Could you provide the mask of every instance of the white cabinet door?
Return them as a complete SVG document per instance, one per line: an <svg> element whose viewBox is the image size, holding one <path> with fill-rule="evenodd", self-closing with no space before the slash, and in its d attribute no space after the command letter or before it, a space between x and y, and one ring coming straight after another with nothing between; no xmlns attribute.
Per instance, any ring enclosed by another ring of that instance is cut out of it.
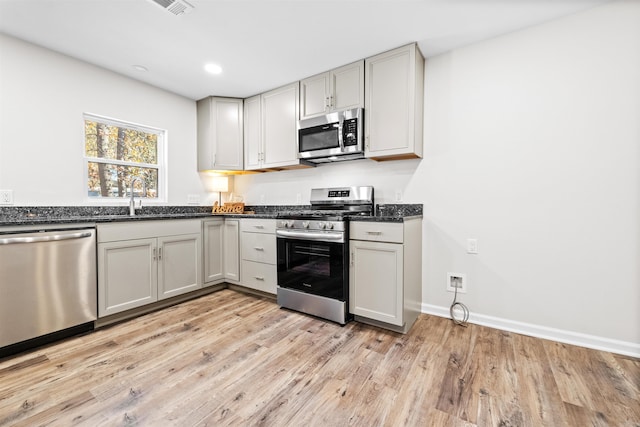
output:
<svg viewBox="0 0 640 427"><path fill-rule="evenodd" d="M359 61L300 81L300 118L304 119L336 111L364 107L364 61Z"/></svg>
<svg viewBox="0 0 640 427"><path fill-rule="evenodd" d="M366 101L365 110L365 155L373 159L422 157L422 144L423 78L424 62L416 45L412 44L369 58L365 62Z"/></svg>
<svg viewBox="0 0 640 427"><path fill-rule="evenodd" d="M240 280L240 261L239 228L239 220L226 219L224 223L224 231L223 270L225 280L237 284Z"/></svg>
<svg viewBox="0 0 640 427"><path fill-rule="evenodd" d="M208 97L197 102L198 158L198 170L243 170L243 150L244 146L243 133L243 100L234 98Z"/></svg>
<svg viewBox="0 0 640 427"><path fill-rule="evenodd" d="M261 105L262 121L263 159L262 167L267 168L290 166L300 164L297 155L298 151L297 142L297 122L299 114L299 83L297 82L262 94L262 101Z"/></svg>
<svg viewBox="0 0 640 427"><path fill-rule="evenodd" d="M223 245L225 226L225 221L222 217L218 219L203 221L204 254L204 283L210 285L214 284L224 279L223 264L223 258L225 249Z"/></svg>
<svg viewBox="0 0 640 427"><path fill-rule="evenodd" d="M335 111L349 109L364 107L364 60L332 70L330 74L331 92L329 101L331 109Z"/></svg>
<svg viewBox="0 0 640 427"><path fill-rule="evenodd" d="M259 95L249 98L244 101L244 142L245 170L251 170L260 169L262 165L262 158L263 154L261 124L262 119L261 108L261 96Z"/></svg>
<svg viewBox="0 0 640 427"><path fill-rule="evenodd" d="M350 240L351 261L350 274L350 312L356 315L403 327L404 320L403 315L404 298L403 291L403 244L383 243L366 241Z"/></svg>
<svg viewBox="0 0 640 427"><path fill-rule="evenodd" d="M330 78L329 73L322 73L322 74L310 77L300 81L300 118L303 119L323 114L328 111L329 106L328 104L330 93Z"/></svg>
<svg viewBox="0 0 640 427"><path fill-rule="evenodd" d="M110 242L98 244L98 285L99 317L102 317L145 305L157 301L157 239L152 238Z"/></svg>
<svg viewBox="0 0 640 427"><path fill-rule="evenodd" d="M158 259L159 263L158 282L158 299L162 299L167 298L196 290L202 287L201 268L200 260L201 258L201 233L161 237L158 238Z"/></svg>

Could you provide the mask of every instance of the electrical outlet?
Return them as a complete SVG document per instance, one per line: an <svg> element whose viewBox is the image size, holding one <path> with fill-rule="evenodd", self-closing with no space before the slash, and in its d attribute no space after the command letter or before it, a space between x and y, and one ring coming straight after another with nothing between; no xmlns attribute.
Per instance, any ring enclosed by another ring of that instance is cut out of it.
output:
<svg viewBox="0 0 640 427"><path fill-rule="evenodd" d="M455 292L457 288L458 293L467 293L467 283L466 274L447 272L446 290L449 292Z"/></svg>
<svg viewBox="0 0 640 427"><path fill-rule="evenodd" d="M190 194L188 195L187 196L187 204L197 205L200 204L200 195L198 194Z"/></svg>
<svg viewBox="0 0 640 427"><path fill-rule="evenodd" d="M13 190L0 190L0 205L13 205Z"/></svg>
<svg viewBox="0 0 640 427"><path fill-rule="evenodd" d="M402 192L399 190L398 189L395 193L395 201L397 202L401 202L402 200Z"/></svg>
<svg viewBox="0 0 640 427"><path fill-rule="evenodd" d="M477 239L470 238L468 239L467 240L467 253L470 254L478 254L478 243Z"/></svg>

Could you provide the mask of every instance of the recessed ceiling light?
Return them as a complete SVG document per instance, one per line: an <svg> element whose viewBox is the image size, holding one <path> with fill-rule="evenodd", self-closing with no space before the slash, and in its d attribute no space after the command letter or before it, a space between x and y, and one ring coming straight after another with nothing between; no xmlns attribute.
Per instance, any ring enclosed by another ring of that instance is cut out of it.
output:
<svg viewBox="0 0 640 427"><path fill-rule="evenodd" d="M217 64L209 63L210 64L206 64L204 68L205 68L206 71L212 74L219 74L222 72L222 68L218 65Z"/></svg>
<svg viewBox="0 0 640 427"><path fill-rule="evenodd" d="M142 72L147 72L148 70L149 69L144 66L140 65L133 65L132 67L136 70Z"/></svg>

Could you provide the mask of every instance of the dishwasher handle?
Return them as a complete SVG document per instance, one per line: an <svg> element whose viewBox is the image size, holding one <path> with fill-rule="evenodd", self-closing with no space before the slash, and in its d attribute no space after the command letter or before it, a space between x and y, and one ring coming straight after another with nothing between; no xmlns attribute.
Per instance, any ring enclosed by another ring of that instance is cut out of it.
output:
<svg viewBox="0 0 640 427"><path fill-rule="evenodd" d="M69 233L46 236L17 237L12 237L8 238L0 239L0 245L18 244L27 243L35 243L44 242L59 241L84 238L93 236L91 232L79 232L75 233Z"/></svg>

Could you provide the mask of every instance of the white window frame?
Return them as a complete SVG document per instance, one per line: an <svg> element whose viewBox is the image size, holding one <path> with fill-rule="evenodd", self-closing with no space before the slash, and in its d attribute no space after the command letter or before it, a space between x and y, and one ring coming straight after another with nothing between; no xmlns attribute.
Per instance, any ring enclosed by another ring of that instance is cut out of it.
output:
<svg viewBox="0 0 640 427"><path fill-rule="evenodd" d="M85 112L82 118L82 143L84 179L83 191L87 202L96 204L107 205L111 204L118 205L124 202L128 203L129 198L95 196L91 197L87 195L88 181L88 162L104 163L127 166L134 166L152 168L157 168L158 172L158 181L157 198L144 198L146 204L156 204L167 203L168 197L167 190L168 172L166 151L167 147L168 134L167 130L99 115ZM99 122L112 126L123 127L157 135L157 164L153 164L129 162L111 159L86 156L85 123L86 120Z"/></svg>

